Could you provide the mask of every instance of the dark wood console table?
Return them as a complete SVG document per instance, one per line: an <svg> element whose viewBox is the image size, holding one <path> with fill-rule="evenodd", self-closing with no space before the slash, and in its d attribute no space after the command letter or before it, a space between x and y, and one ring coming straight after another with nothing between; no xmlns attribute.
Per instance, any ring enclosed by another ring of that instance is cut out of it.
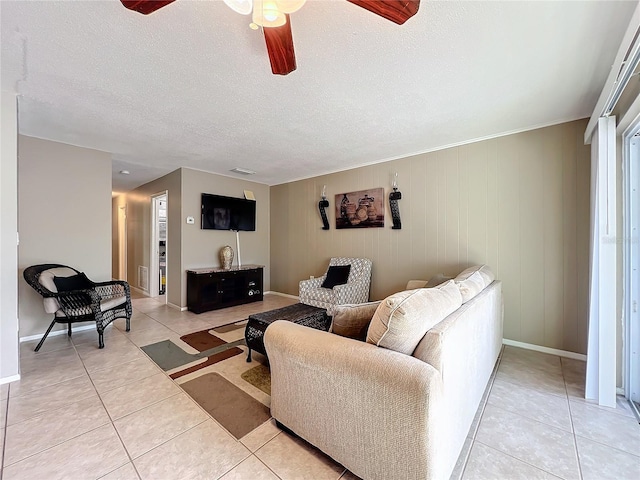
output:
<svg viewBox="0 0 640 480"><path fill-rule="evenodd" d="M187 270L187 304L188 310L198 313L263 300L263 265L244 265L226 270L219 268L208 268Z"/></svg>

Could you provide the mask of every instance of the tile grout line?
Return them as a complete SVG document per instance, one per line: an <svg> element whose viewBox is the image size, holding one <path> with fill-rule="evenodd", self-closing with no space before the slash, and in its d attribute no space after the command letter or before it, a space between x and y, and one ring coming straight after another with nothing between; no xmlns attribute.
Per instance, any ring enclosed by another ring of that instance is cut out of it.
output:
<svg viewBox="0 0 640 480"><path fill-rule="evenodd" d="M141 478L133 461L114 423L114 421L106 407L101 396L98 391L93 380L90 375L82 358L80 358L83 366L89 379L108 418L112 428L115 432L126 454L129 461L133 467L136 474L139 478ZM120 465L110 472L106 473L100 477L98 479L103 477L127 464L126 464ZM76 349L78 356L80 356ZM75 343L74 346L75 349Z"/></svg>
<svg viewBox="0 0 640 480"><path fill-rule="evenodd" d="M462 479L467 468L470 456L476 441L476 437L482 421L486 407L489 403L489 399L498 371L503 359L504 349L504 344L500 350L495 366L490 377L490 385L488 385L488 391L485 400L481 406L481 413L476 427L471 438L471 445L466 453L466 457L462 466L458 480Z"/></svg>
<svg viewBox="0 0 640 480"><path fill-rule="evenodd" d="M5 410L5 417L2 435L3 435L3 439L2 450L0 453L1 457L0 458L0 480L2 480L4 472L4 468L6 445L7 445L6 436L8 417L9 397L11 386L12 385L8 384L7 391L7 396Z"/></svg>
<svg viewBox="0 0 640 480"><path fill-rule="evenodd" d="M564 478L547 470L522 459L514 456L509 453L505 452L485 443L481 441L477 440L477 442L485 447L490 449L501 454L509 457L519 462L541 471L549 474L557 478L562 479Z"/></svg>
<svg viewBox="0 0 640 480"><path fill-rule="evenodd" d="M581 462L577 442L577 436L575 430L573 417L573 413L571 408L571 404L567 388L563 362L561 357L560 359L562 376L565 388L567 406L569 410L569 414L571 425L573 442L574 446L574 451L576 458L578 466L578 470L579 474L581 480L584 478L583 475Z"/></svg>

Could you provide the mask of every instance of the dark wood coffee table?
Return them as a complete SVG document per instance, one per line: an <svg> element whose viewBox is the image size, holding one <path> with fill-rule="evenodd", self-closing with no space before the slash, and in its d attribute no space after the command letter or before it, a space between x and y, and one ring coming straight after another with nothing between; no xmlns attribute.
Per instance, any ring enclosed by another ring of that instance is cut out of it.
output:
<svg viewBox="0 0 640 480"><path fill-rule="evenodd" d="M249 316L245 331L245 339L248 350L247 362L251 362L251 351L254 350L259 352L266 356L264 344L264 332L269 325L277 320L285 320L316 329L325 331L329 330L331 323L331 317L327 315L326 309L320 308L299 303L289 306Z"/></svg>

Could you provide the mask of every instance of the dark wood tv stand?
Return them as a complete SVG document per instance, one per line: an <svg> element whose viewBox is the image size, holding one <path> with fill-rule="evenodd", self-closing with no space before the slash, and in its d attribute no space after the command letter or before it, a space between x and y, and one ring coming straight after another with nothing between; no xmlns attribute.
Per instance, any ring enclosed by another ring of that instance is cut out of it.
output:
<svg viewBox="0 0 640 480"><path fill-rule="evenodd" d="M192 269L187 271L187 304L188 310L199 313L263 300L263 265L244 265L226 270L219 268Z"/></svg>

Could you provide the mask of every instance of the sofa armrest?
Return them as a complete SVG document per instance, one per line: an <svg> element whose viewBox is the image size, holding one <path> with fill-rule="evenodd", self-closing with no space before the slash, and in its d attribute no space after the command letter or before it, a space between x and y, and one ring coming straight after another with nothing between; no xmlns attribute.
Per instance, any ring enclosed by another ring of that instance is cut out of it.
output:
<svg viewBox="0 0 640 480"><path fill-rule="evenodd" d="M271 370L271 413L274 418L361 477L369 479L416 478L440 478L436 429L439 429L442 387L440 374L430 365L413 357L365 343L283 321L276 321L266 329L264 339Z"/></svg>

